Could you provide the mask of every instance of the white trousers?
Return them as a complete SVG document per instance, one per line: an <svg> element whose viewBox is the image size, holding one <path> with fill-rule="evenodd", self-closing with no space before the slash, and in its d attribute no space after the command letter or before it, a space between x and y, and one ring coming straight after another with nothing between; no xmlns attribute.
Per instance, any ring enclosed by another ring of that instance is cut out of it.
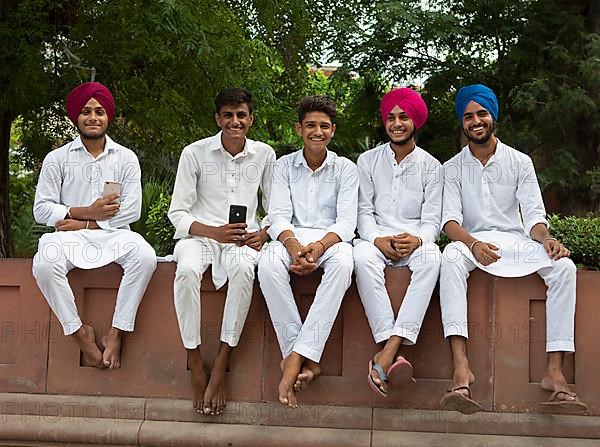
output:
<svg viewBox="0 0 600 447"><path fill-rule="evenodd" d="M567 352L574 352L574 325L576 298L576 266L569 258L562 258L557 261L552 260L551 266L542 268L536 272L544 281L547 287L546 314L546 326L547 330L546 345L546 352L562 351ZM458 242L453 242L444 249L440 278L440 299L442 319L445 337L456 335L468 338L467 317L467 280L471 271L475 268L474 263L461 253L457 246Z"/></svg>
<svg viewBox="0 0 600 447"><path fill-rule="evenodd" d="M315 362L319 362L345 293L350 286L353 267L352 246L344 242L333 244L316 262L325 271L316 292L315 297L303 324L295 301L290 283L290 272L291 258L279 240L269 244L259 263L258 275L261 289L266 301L283 357L284 358L295 352Z"/></svg>
<svg viewBox="0 0 600 447"><path fill-rule="evenodd" d="M174 257L177 263L176 273L174 281L174 300L182 341L186 349L194 349L201 344L201 304L200 287L203 274L211 264L215 264L226 271L228 280L228 286L221 327L220 340L232 347L237 346L244 326L251 302L256 265L260 256L259 252L247 246L238 247L234 244L223 244L209 238L199 237L181 239L176 245L174 251Z"/></svg>
<svg viewBox="0 0 600 447"><path fill-rule="evenodd" d="M403 343L409 345L415 344L434 289L438 279L441 261L441 253L437 245L431 242L426 243L417 249L406 259L393 263L385 257L381 251L372 243L365 241L356 244L353 253L355 265L356 284L376 343L386 341L393 335L404 338ZM388 266L407 266L412 272L410 282L395 322L390 299L385 286L384 268Z"/></svg>
<svg viewBox="0 0 600 447"><path fill-rule="evenodd" d="M49 250L53 247L60 246L62 233L47 234L40 240L38 251L33 260L33 276L52 310L63 327L64 335L70 335L77 331L82 325L77 309L74 296L67 279L67 273L76 266L68 259L63 250ZM156 267L156 255L154 250L138 233L130 232L130 243L136 247L113 260L123 268L123 276L117 294L115 309L111 327L130 332L134 330L135 319L139 305L148 284ZM52 256L44 255L52 252Z"/></svg>

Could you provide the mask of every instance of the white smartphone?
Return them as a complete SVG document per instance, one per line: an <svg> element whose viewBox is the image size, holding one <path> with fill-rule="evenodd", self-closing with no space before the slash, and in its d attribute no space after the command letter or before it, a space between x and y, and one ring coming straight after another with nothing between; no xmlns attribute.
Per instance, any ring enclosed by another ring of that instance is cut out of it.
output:
<svg viewBox="0 0 600 447"><path fill-rule="evenodd" d="M118 182L105 181L104 187L103 190L102 197L106 197L115 194L121 194L122 184ZM121 198L117 198L113 203L119 203L120 199Z"/></svg>

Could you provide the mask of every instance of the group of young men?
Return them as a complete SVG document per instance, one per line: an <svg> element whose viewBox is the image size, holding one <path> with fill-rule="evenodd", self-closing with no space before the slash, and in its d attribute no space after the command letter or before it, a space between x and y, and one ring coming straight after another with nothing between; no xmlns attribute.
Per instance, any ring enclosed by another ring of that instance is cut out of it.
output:
<svg viewBox="0 0 600 447"><path fill-rule="evenodd" d="M475 267L504 278L537 272L547 284L547 368L540 386L552 392L548 405L584 412L586 407L569 388L562 369L564 352L574 352L575 267L566 248L549 234L542 198L530 157L500 142L494 133L499 111L497 98L489 88L479 84L461 88L456 97L456 114L468 144L444 165L416 144L416 133L427 121L428 109L418 92L404 87L388 92L381 101L381 118L390 141L360 155L356 164L327 149L336 131L336 104L327 96L308 96L299 101L296 129L304 148L278 159L269 145L246 138L254 120L252 95L244 89L224 89L215 99L216 135L191 143L181 154L168 216L176 230L174 300L182 340L188 355L195 410L208 414L221 414L226 404L226 372L231 351L239 341L250 305L256 270L282 353L279 401L296 408L298 392L321 375L320 359L353 272L378 351L369 361L367 384L384 398L391 387L402 387L414 382L412 366L402 355L402 346L415 344L438 277L444 333L450 342L454 365L453 384L441 400L440 408L472 413L482 408L471 396L470 384L475 380L466 355L467 327L467 277ZM154 251L142 237L128 229L141 215L141 171L135 153L111 140L105 132L115 113L114 99L107 87L94 82L77 86L67 97L67 114L80 132L74 141L49 153L43 162L33 212L37 221L57 229L41 237L32 270L41 290L65 331L78 342L85 366L119 368L122 333L133 331L137 308L157 263ZM111 327L98 346L94 329L81 321L65 274L72 268L94 269L115 261L124 268ZM200 282L209 265L216 289L228 283L218 352L207 375L201 353ZM320 267L324 271L308 314L302 322L290 284L290 274L307 275ZM412 274L397 317L393 312L385 284L384 269L389 266L407 266ZM441 229L452 241L441 254L436 242ZM247 212L241 222L230 223L231 209ZM118 185L119 191L107 191L106 185ZM259 198L265 215L259 222Z"/></svg>

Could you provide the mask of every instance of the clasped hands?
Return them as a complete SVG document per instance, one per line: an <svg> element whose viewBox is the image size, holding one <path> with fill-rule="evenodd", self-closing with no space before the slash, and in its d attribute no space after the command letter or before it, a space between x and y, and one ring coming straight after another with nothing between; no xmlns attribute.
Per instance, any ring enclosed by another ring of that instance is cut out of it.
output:
<svg viewBox="0 0 600 447"><path fill-rule="evenodd" d="M290 271L298 275L303 276L310 274L317 268L317 261L322 256L325 251L325 245L320 241L312 242L306 245L301 244L296 238L289 238L291 239L284 245L292 259L292 262L289 268Z"/></svg>
<svg viewBox="0 0 600 447"><path fill-rule="evenodd" d="M394 262L400 261L402 259L407 257L411 254L418 248L419 248L422 242L420 238L406 233L401 233L397 235L374 238L374 244L384 255L388 259Z"/></svg>
<svg viewBox="0 0 600 447"><path fill-rule="evenodd" d="M108 196L99 198L88 207L76 208L71 208L71 217L57 221L55 226L58 231L73 231L91 228L89 223L98 221L107 220L115 216L120 208L120 204L115 201L119 198L119 194L113 194ZM92 228L97 228L95 224ZM76 215L72 215L77 211Z"/></svg>

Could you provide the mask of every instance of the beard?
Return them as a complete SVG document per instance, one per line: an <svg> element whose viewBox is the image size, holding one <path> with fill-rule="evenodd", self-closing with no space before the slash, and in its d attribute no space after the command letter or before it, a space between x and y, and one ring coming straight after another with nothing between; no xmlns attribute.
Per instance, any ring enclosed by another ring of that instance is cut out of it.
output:
<svg viewBox="0 0 600 447"><path fill-rule="evenodd" d="M484 135L480 137L474 137L470 135L468 131L463 128L463 133L466 137L468 141L473 143L482 145L488 142L492 136L495 130L495 122L492 122L491 126L485 128L486 131Z"/></svg>
<svg viewBox="0 0 600 447"><path fill-rule="evenodd" d="M397 140L395 140L390 136L391 143L394 145L402 146L409 142L415 135L416 131L416 127L415 127L410 134Z"/></svg>
<svg viewBox="0 0 600 447"><path fill-rule="evenodd" d="M98 133L90 133L83 131L82 130L78 128L79 134L84 138L88 140L99 140L105 137L106 133L107 132L103 131Z"/></svg>

